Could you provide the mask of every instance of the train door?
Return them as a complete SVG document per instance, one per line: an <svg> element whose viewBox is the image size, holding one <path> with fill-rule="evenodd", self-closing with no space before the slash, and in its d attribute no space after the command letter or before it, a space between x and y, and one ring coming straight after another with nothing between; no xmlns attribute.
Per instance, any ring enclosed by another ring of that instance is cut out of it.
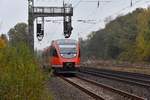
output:
<svg viewBox="0 0 150 100"><path fill-rule="evenodd" d="M51 59L51 63L52 65L56 65L60 62L59 61L58 53L55 47L52 47L51 50L51 57L52 55Z"/></svg>

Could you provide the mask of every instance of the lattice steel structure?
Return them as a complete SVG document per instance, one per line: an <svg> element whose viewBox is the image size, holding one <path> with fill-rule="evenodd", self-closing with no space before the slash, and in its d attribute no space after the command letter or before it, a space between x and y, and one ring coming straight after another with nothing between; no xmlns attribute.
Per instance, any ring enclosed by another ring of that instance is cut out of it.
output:
<svg viewBox="0 0 150 100"><path fill-rule="evenodd" d="M28 20L29 30L29 34L31 34L31 36L29 40L29 44L30 43L32 48L34 48L34 20L39 17L63 17L64 21L63 20L64 25L63 23L64 27L64 34L65 38L69 38L71 34L72 29L73 29L71 24L72 24L73 8L71 5L63 4L63 7L35 7L34 4L34 0L28 0Z"/></svg>

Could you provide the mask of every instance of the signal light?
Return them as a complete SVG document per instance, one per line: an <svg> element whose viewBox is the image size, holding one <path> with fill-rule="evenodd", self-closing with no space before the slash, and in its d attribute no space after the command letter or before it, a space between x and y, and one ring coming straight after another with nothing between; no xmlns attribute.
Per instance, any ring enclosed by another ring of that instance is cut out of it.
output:
<svg viewBox="0 0 150 100"><path fill-rule="evenodd" d="M42 24L37 24L37 33L41 33L41 30Z"/></svg>
<svg viewBox="0 0 150 100"><path fill-rule="evenodd" d="M42 29L42 24L37 24L37 37L39 41L43 41L42 40L44 36L44 29Z"/></svg>

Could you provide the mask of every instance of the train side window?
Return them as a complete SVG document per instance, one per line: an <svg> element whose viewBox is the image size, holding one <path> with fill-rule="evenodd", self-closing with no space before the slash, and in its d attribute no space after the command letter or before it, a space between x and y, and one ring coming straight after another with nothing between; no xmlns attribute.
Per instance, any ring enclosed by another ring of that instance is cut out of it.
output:
<svg viewBox="0 0 150 100"><path fill-rule="evenodd" d="M53 56L56 57L58 56L57 51L54 47L53 49Z"/></svg>
<svg viewBox="0 0 150 100"><path fill-rule="evenodd" d="M51 48L49 54L49 56L53 56L53 48Z"/></svg>

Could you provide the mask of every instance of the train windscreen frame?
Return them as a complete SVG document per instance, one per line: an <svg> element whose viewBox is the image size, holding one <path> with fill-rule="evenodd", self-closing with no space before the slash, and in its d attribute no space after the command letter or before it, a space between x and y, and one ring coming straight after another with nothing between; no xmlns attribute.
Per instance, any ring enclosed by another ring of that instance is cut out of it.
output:
<svg viewBox="0 0 150 100"><path fill-rule="evenodd" d="M65 58L73 58L77 56L77 41L75 40L59 40L58 43L58 45L60 49L60 55Z"/></svg>

